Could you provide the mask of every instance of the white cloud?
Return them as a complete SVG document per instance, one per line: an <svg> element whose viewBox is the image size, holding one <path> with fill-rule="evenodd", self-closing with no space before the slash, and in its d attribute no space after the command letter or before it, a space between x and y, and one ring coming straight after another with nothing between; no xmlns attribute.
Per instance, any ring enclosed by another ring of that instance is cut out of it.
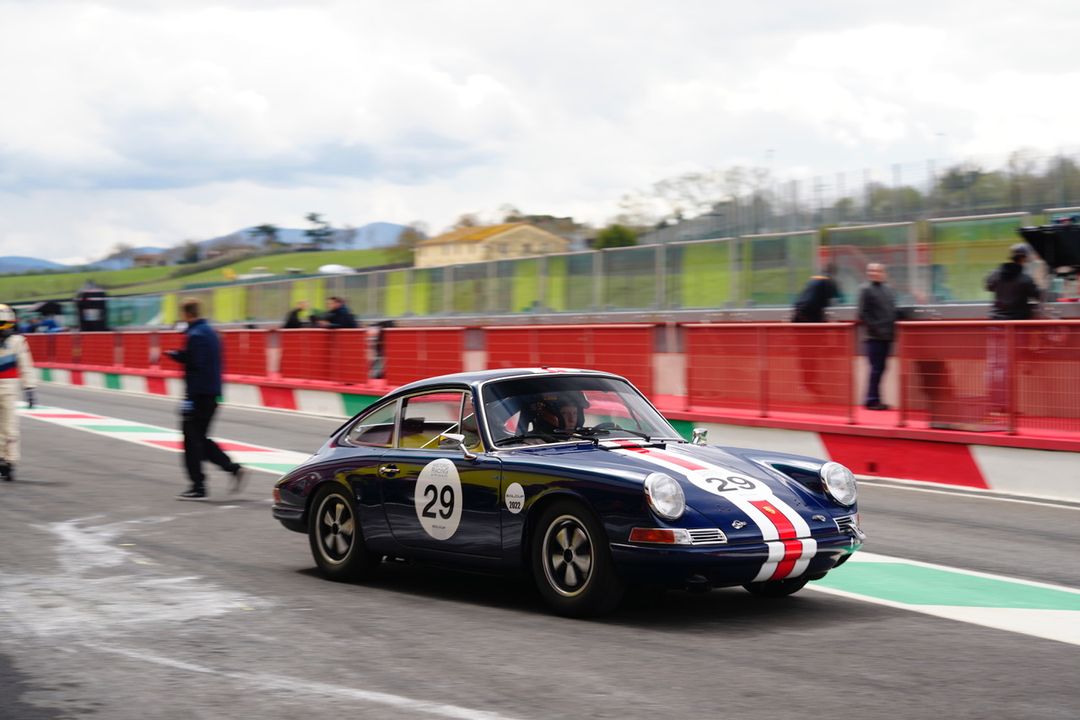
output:
<svg viewBox="0 0 1080 720"><path fill-rule="evenodd" d="M241 1L206 3L172 1L0 2L0 82L9 111L0 115L0 254L32 254L52 258L97 256L119 241L151 246L207 237L263 222L299 227L306 212L319 210L336 223L425 220L436 231L465 211L493 211L503 204L602 222L615 213L620 195L677 172L769 162L781 175L802 176L926 161L931 156L993 155L1032 145L1051 151L1072 141L1077 80L1070 43L1038 40L1040 36L1077 37L1080 21L1066 3L989 1L976 14L966 2L916 2L888 10L853 0L733 6L695 0L673 7L638 1L461 3L414 0L397 3Z"/></svg>

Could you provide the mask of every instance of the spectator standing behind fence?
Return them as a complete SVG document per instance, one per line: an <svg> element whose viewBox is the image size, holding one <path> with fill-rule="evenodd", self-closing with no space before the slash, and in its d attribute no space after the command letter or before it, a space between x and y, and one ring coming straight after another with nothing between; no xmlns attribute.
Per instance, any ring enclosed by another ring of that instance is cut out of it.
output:
<svg viewBox="0 0 1080 720"><path fill-rule="evenodd" d="M830 264L824 270L823 274L811 277L796 300L794 305L792 321L804 323L817 322L826 322L825 311L832 301L840 297L839 288L834 278L835 272L834 266Z"/></svg>
<svg viewBox="0 0 1080 720"><path fill-rule="evenodd" d="M1032 278L1024 272L1024 266L1028 261L1030 252L1026 244L1020 243L1010 247L1010 260L1002 264L987 277L986 289L995 294L990 317L996 320L1020 320L1031 319L1040 299L1040 291Z"/></svg>
<svg viewBox="0 0 1080 720"><path fill-rule="evenodd" d="M281 329L299 329L309 326L310 320L308 316L308 304L306 300L300 300L288 314Z"/></svg>
<svg viewBox="0 0 1080 720"><path fill-rule="evenodd" d="M330 309L318 322L319 326L325 328L345 328L354 329L358 326L355 319L342 298L335 296L329 298Z"/></svg>
<svg viewBox="0 0 1080 720"><path fill-rule="evenodd" d="M217 400L222 391L222 374L221 347L218 335L200 314L199 301L186 298L182 304L182 313L187 325L185 330L186 340L184 349L167 351L168 356L184 366L186 393L181 405L182 426L184 445L184 461L191 484L190 488L176 497L181 500L202 500L207 497L202 462L208 460L232 475L231 492L239 492L245 479L245 469L230 459L213 440L208 437L209 428L218 404Z"/></svg>
<svg viewBox="0 0 1080 720"><path fill-rule="evenodd" d="M899 314L897 309L895 292L886 285L887 276L885 268L881 263L870 263L867 267L867 275L870 282L860 290L857 318L864 329L865 337L865 350L869 368L869 374L865 404L866 408L872 410L888 410L889 406L881 402L880 383L885 371L891 345L895 337L895 324Z"/></svg>

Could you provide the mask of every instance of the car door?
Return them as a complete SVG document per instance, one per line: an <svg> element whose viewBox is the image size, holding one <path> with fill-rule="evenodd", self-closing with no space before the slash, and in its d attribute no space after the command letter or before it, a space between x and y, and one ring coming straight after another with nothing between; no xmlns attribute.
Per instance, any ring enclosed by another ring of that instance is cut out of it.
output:
<svg viewBox="0 0 1080 720"><path fill-rule="evenodd" d="M500 497L501 460L485 453L477 431L473 401L468 390L433 390L401 399L395 445L381 456L378 472L381 478L383 506L393 536L399 543L413 548L495 558L501 556ZM470 458L455 444L439 440L443 433L465 434Z"/></svg>

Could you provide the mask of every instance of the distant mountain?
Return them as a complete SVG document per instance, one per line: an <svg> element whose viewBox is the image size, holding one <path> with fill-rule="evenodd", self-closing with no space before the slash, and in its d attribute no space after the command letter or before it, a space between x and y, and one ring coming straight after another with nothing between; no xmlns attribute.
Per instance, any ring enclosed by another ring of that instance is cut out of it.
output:
<svg viewBox="0 0 1080 720"><path fill-rule="evenodd" d="M5 256L0 258L0 274L15 273L21 273L35 271L57 270L66 269L68 266L58 263L41 259L22 256Z"/></svg>

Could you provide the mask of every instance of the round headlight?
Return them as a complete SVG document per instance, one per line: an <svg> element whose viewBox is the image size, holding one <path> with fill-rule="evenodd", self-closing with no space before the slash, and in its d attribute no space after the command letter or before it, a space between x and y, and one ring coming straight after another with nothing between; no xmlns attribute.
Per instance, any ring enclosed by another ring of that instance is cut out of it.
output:
<svg viewBox="0 0 1080 720"><path fill-rule="evenodd" d="M854 474L847 467L835 462L827 462L820 468L820 474L825 488L830 496L838 503L845 506L850 506L855 503L857 496L857 484Z"/></svg>
<svg viewBox="0 0 1080 720"><path fill-rule="evenodd" d="M650 506L655 513L661 517L670 520L675 520L682 516L686 508L685 496L682 487L674 478L662 473L653 473L646 477L644 485L645 493Z"/></svg>

